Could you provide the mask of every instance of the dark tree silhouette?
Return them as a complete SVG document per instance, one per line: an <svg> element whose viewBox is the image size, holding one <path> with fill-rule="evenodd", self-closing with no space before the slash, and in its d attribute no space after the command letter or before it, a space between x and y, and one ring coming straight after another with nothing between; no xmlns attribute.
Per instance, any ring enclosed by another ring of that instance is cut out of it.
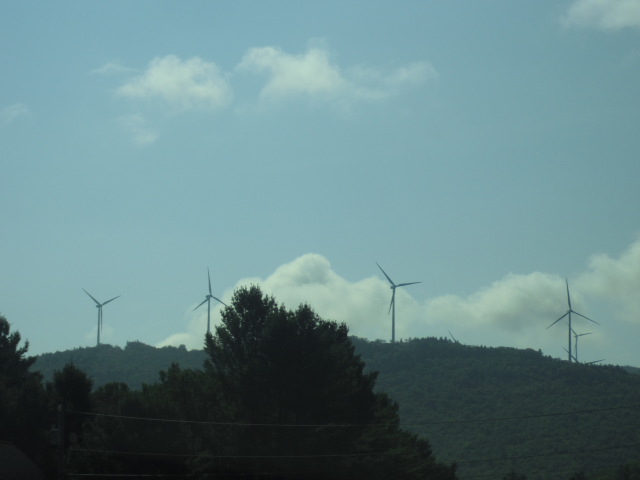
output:
<svg viewBox="0 0 640 480"><path fill-rule="evenodd" d="M47 401L41 375L29 370L35 359L26 356L28 349L28 342L20 346L21 337L18 331L10 333L10 325L6 318L0 315L0 440L8 441L13 443L46 471L50 471L51 465L51 459L47 436L47 431L50 420L47 407Z"/></svg>
<svg viewBox="0 0 640 480"><path fill-rule="evenodd" d="M376 372L364 373L364 363L354 350L346 325L323 320L304 304L294 311L286 309L255 286L239 288L234 295L231 304L222 311L222 324L216 328L214 335L207 335L205 371L211 378L217 400L233 422L244 424L224 431L226 454L241 457L240 461L226 463L226 469L247 473L278 471L301 478L308 474L324 473L334 478L454 478L454 468L437 464L426 441L400 430L397 405L384 395L374 394ZM213 472L220 463L203 461L200 466L200 471ZM220 436L216 446L219 450L224 439Z"/></svg>

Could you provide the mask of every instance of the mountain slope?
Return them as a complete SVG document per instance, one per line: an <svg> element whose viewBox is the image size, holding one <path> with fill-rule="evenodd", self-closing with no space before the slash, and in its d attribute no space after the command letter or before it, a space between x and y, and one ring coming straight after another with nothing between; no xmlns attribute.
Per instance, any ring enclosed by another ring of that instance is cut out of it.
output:
<svg viewBox="0 0 640 480"><path fill-rule="evenodd" d="M583 470L595 479L604 466L603 475L612 467L640 459L640 376L628 373L621 367L574 364L543 356L541 352L508 348L493 348L466 346L444 339L426 338L391 344L353 338L356 349L366 363L367 369L379 371L377 390L386 392L400 404L400 415L405 427L429 439L438 460L458 463L459 478L485 477L501 478L511 471L522 473L530 479L567 479L577 471ZM130 342L124 349L104 345L42 355L33 366L49 377L70 361L91 375L96 386L112 381L122 381L135 388L158 381L158 370L166 370L174 361L184 368L203 368L204 352L171 347L157 349L137 342Z"/></svg>

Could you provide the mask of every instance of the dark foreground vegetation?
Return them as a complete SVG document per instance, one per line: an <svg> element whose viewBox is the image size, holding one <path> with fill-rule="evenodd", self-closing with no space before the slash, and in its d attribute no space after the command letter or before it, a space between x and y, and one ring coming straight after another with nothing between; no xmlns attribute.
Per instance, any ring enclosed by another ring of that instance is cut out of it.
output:
<svg viewBox="0 0 640 480"><path fill-rule="evenodd" d="M392 344L347 337L346 327L319 319L308 307L288 312L255 289L238 291L230 308L224 310L223 322L201 352L172 347L158 349L133 341L123 348L104 345L41 356L33 366L6 323L0 338L1 363L18 369L0 368L1 433L13 425L13 440L52 473L56 463L43 433L55 420L56 404L66 403L66 472L195 474L205 479L247 475L251 478L447 478L640 480L640 377L630 368L574 364L546 357L539 351L466 346L444 339L418 339ZM181 420L163 423L147 418Z"/></svg>
<svg viewBox="0 0 640 480"><path fill-rule="evenodd" d="M74 364L66 364L45 386L39 373L28 370L33 361L25 356L27 346L19 348L20 336L10 332L7 320L0 318L2 405L2 436L24 450L53 479L54 455L47 443L47 430L55 418L55 405L64 404L62 417L65 478L74 478L74 474L161 475L190 478L247 478L455 479L455 466L437 463L426 440L399 427L398 405L385 394L374 391L377 373L366 371L364 363L355 353L345 325L320 319L307 305L290 312L255 287L239 289L222 314L222 325L206 337L204 369L186 369L174 364L160 375L160 381L135 390L123 383L107 383L94 390L91 379Z"/></svg>

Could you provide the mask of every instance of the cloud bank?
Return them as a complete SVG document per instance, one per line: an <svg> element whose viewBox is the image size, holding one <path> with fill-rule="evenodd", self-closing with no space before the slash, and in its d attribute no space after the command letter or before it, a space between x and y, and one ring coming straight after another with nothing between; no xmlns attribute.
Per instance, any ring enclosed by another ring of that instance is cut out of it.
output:
<svg viewBox="0 0 640 480"><path fill-rule="evenodd" d="M625 28L640 28L640 2L637 0L575 0L569 8L564 20L566 25L578 27L590 27L599 29L605 31L616 31Z"/></svg>
<svg viewBox="0 0 640 480"><path fill-rule="evenodd" d="M459 341L467 344L542 349L544 353L564 357L563 350L567 336L567 326L563 321L550 328L546 328L567 311L565 279L557 275L539 272L521 275L509 274L468 296L446 295L417 301L425 286L419 285L398 289L396 300L396 338L447 337L451 331ZM265 279L249 278L239 281L234 288L243 285L257 284L290 310L306 302L323 318L346 323L353 335L367 338L388 340L391 335L391 320L388 314L391 293L386 279L372 268L372 276L351 283L335 272L327 259L319 254L306 254L277 268ZM569 281L573 309L594 319L593 309L602 303L615 311L618 319L631 328L640 328L640 248L639 239L617 258L602 254L591 257L586 271ZM574 326L579 333L596 329L599 335L592 335L583 348L609 348L621 324L608 317L599 327L577 317ZM161 345L185 345L190 348L201 348L206 324L206 311L189 314L188 331L168 337ZM219 322L219 306L212 310L213 323ZM228 289L223 298L227 303L230 299L233 289Z"/></svg>

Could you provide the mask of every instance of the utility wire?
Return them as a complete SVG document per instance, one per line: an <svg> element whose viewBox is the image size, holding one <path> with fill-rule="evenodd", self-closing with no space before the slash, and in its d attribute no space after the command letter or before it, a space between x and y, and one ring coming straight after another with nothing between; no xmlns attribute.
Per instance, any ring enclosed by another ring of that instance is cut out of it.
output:
<svg viewBox="0 0 640 480"><path fill-rule="evenodd" d="M75 411L67 411L66 413L81 415L112 418L118 418L134 420L163 422L174 423L182 423L219 426L285 427L318 428L373 427L378 426L382 427L395 426L423 426L457 424L504 421L530 419L571 415L593 413L635 408L640 407L640 404L627 405L585 410L559 412L519 416L499 417L453 420L447 420L428 422L411 422L395 424L391 423L371 424L288 424L266 423L224 422L198 421L191 420L171 419L130 416L87 412Z"/></svg>
<svg viewBox="0 0 640 480"><path fill-rule="evenodd" d="M332 458L355 457L380 456L405 455L414 455L412 454L384 452L366 453L332 454L285 455L226 455L192 454L160 453L154 452L136 452L90 449L84 449L72 448L68 451L125 455L156 456L173 457L196 457L216 459L263 459L286 458ZM474 463L480 463L526 459L586 453L591 453L612 450L617 450L640 447L640 443L623 445L593 449L578 450L554 452L540 454L524 455L509 457L500 457L476 459L454 462L458 465L464 465Z"/></svg>
<svg viewBox="0 0 640 480"><path fill-rule="evenodd" d="M384 452L366 453L330 454L289 455L221 455L199 454L182 454L166 453L144 452L135 452L89 449L81 449L73 448L68 451L80 452L101 453L123 455L157 456L170 457L194 457L214 459L273 459L313 458L333 458L356 457L384 456L401 455L413 455L409 454Z"/></svg>

